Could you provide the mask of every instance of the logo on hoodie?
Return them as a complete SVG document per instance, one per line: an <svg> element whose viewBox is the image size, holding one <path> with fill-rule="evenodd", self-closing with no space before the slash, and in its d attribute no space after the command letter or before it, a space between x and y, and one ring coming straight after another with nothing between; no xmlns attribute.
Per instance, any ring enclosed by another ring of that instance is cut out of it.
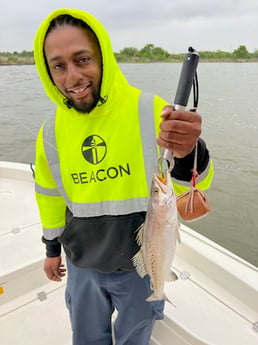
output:
<svg viewBox="0 0 258 345"><path fill-rule="evenodd" d="M97 135L91 135L85 139L82 145L82 153L85 159L90 163L95 165L100 163L105 157L107 149L105 141L99 136Z"/></svg>
<svg viewBox="0 0 258 345"><path fill-rule="evenodd" d="M131 175L129 163L125 163L114 166L110 166L104 169L102 168L94 167L92 170L88 171L75 172L71 174L72 179L74 184L84 184L100 182L111 179L123 178ZM106 157L107 147L105 142L100 136L96 135L91 135L84 140L81 149L82 154L86 161L96 166Z"/></svg>

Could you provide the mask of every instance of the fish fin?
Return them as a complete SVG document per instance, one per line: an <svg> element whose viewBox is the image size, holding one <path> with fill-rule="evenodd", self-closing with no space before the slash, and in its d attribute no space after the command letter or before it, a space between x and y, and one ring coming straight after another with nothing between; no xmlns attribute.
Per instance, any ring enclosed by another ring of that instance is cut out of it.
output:
<svg viewBox="0 0 258 345"><path fill-rule="evenodd" d="M142 223L138 228L136 231L137 231L136 240L138 245L141 246L143 242L143 233L144 223Z"/></svg>
<svg viewBox="0 0 258 345"><path fill-rule="evenodd" d="M147 275L147 274L144 263L141 250L140 250L133 256L132 261L134 266L137 272L141 278L142 278Z"/></svg>
<svg viewBox="0 0 258 345"><path fill-rule="evenodd" d="M178 276L177 275L174 271L171 270L170 269L166 278L166 281L169 282L175 281L178 280Z"/></svg>
<svg viewBox="0 0 258 345"><path fill-rule="evenodd" d="M178 223L175 230L176 232L176 238L179 244L181 244L181 238L179 230L180 230L180 222L178 222Z"/></svg>

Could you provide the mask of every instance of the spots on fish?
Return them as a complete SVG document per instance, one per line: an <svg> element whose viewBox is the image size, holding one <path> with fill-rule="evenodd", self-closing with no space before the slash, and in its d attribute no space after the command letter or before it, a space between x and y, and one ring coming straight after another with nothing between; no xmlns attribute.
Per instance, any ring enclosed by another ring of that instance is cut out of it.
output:
<svg viewBox="0 0 258 345"><path fill-rule="evenodd" d="M165 281L168 275L171 266L175 251L177 232L177 215L175 193L174 193L169 172L168 171L163 180L154 174L151 186L150 197L145 222L138 230L137 239L140 249L137 254L133 257L133 263L139 275L143 277L148 274L150 277L150 287L153 292L147 299L148 301L155 300L160 300L164 298L164 289Z"/></svg>

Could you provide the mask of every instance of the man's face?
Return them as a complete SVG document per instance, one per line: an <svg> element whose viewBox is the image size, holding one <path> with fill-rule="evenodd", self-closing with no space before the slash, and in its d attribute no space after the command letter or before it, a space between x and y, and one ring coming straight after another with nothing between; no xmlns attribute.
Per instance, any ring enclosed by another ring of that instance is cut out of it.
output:
<svg viewBox="0 0 258 345"><path fill-rule="evenodd" d="M99 100L102 69L101 68L101 53L97 43L89 32L81 28L69 26L65 26L54 29L47 35L44 46L45 55L52 78L55 84L63 95L69 99L73 107L79 112L86 113L90 112L96 105Z"/></svg>

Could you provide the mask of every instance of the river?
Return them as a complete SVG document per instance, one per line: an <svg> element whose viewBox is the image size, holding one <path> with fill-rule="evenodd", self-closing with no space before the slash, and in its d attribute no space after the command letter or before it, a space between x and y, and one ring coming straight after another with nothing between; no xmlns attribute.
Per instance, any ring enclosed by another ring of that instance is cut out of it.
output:
<svg viewBox="0 0 258 345"><path fill-rule="evenodd" d="M203 131L202 136L206 142L213 160L215 175L211 189L207 193L213 211L204 218L189 225L197 231L258 267L258 227L257 223L258 209L258 63L200 63L198 69L200 94L198 111L203 116ZM55 105L47 98L36 71L35 65L29 66L0 66L1 77L0 82L1 105L0 112L0 160L22 162L26 163L30 162L34 163L35 150L34 150L36 135L44 118L55 111ZM172 103L173 101L182 64L160 63L150 64L120 64L121 69L130 83L139 88L158 94Z"/></svg>

